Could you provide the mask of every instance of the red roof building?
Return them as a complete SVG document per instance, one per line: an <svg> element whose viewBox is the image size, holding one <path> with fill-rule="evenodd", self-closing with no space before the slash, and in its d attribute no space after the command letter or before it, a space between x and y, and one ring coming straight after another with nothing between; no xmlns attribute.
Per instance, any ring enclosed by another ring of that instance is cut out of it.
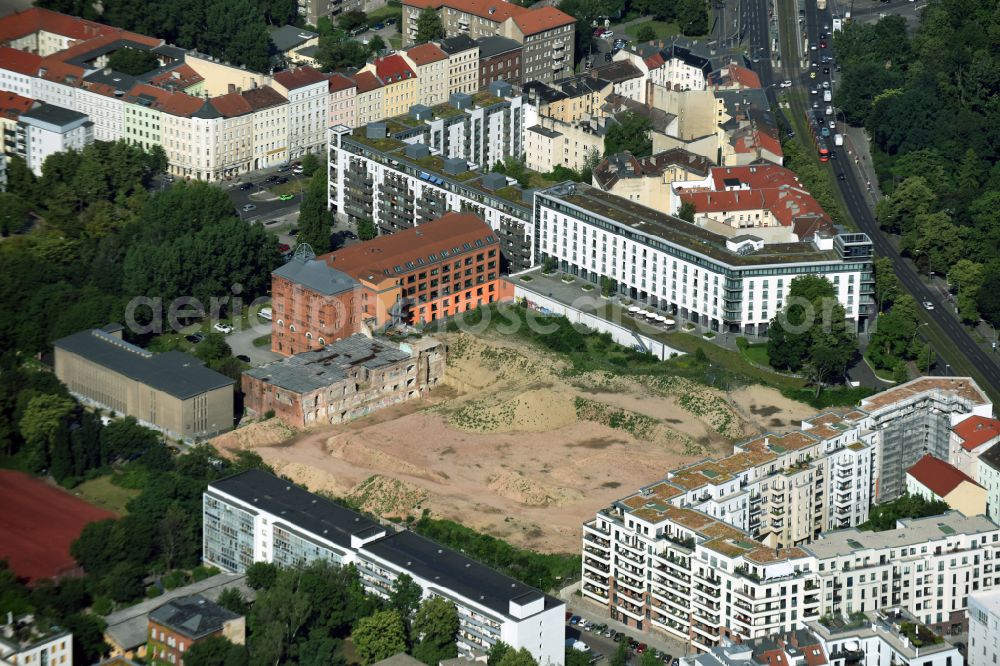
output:
<svg viewBox="0 0 1000 666"><path fill-rule="evenodd" d="M926 454L914 465L907 472L908 476L921 484L942 500L946 498L957 488L964 483L969 483L981 488L974 479L950 464L931 455Z"/></svg>
<svg viewBox="0 0 1000 666"><path fill-rule="evenodd" d="M309 66L304 66L292 69L276 72L273 77L274 81L288 90L296 89L312 85L321 81L327 80L327 77L322 73Z"/></svg>
<svg viewBox="0 0 1000 666"><path fill-rule="evenodd" d="M24 51L19 50L8 47L0 47L0 66L4 69L22 74L28 76L37 76L40 64L42 60L40 56Z"/></svg>
<svg viewBox="0 0 1000 666"><path fill-rule="evenodd" d="M336 73L328 75L328 89L330 93L338 92L358 87L357 86L356 82L350 78L342 74Z"/></svg>
<svg viewBox="0 0 1000 666"><path fill-rule="evenodd" d="M1000 421L994 418L979 416L971 416L953 427L952 431L959 441L961 448L966 451L971 452L985 445L994 443L1000 436Z"/></svg>
<svg viewBox="0 0 1000 666"><path fill-rule="evenodd" d="M518 14L512 18L524 36L533 35L564 26L576 23L575 18L551 6L545 6Z"/></svg>
<svg viewBox="0 0 1000 666"><path fill-rule="evenodd" d="M393 83L407 79L414 78L415 74L402 57L396 54L381 58L377 58L374 62L376 75L385 84Z"/></svg>
<svg viewBox="0 0 1000 666"><path fill-rule="evenodd" d="M354 79L356 83L358 93L361 94L367 93L377 89L383 86L382 82L379 79L373 72L361 72L355 75Z"/></svg>
<svg viewBox="0 0 1000 666"><path fill-rule="evenodd" d="M408 49L406 53L410 60L418 67L447 59L448 55L439 47L435 44L431 43L425 43Z"/></svg>
<svg viewBox="0 0 1000 666"><path fill-rule="evenodd" d="M34 107L36 101L30 98L24 97L8 91L0 91L0 117L16 121L20 115Z"/></svg>

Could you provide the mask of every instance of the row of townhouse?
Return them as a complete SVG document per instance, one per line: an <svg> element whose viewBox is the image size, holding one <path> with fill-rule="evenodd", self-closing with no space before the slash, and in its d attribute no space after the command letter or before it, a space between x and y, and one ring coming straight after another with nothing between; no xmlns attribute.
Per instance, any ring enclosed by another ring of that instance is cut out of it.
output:
<svg viewBox="0 0 1000 666"><path fill-rule="evenodd" d="M171 174L192 179L217 180L284 163L324 148L328 126L343 125L353 127L407 113L415 106L435 107L447 103L453 93L475 94L483 81L498 82L505 77L521 80L521 44L499 36L475 42L467 37L455 37L375 59L354 75L324 74L307 65L262 76L143 36L45 10L31 9L0 20L0 90L88 117L93 140L109 141L125 139L148 148L159 145L166 151ZM120 48L147 50L155 56L161 66L142 76L127 75L107 68L109 54ZM4 153L15 154L13 138ZM487 69L481 70L480 49Z"/></svg>
<svg viewBox="0 0 1000 666"><path fill-rule="evenodd" d="M599 511L594 519L582 524L582 595L606 607L611 617L641 629L655 628L705 651L729 641L759 638L828 616L844 616L897 606L941 632L963 630L969 593L1000 585L1000 574L993 570L1000 552L1000 527L984 516L965 516L957 512L921 519L901 521L897 529L878 533L855 528L867 520L870 506L894 474L901 448L897 438L903 428L912 434L903 453L912 459L936 450L935 422L958 422L992 410L992 405L970 378L924 378L912 381L862 401L861 406L842 414L825 413L803 422L800 430L780 435L766 435L736 446L731 457L701 462L668 472L664 479ZM915 433L914 406L926 414L925 433Z"/></svg>
<svg viewBox="0 0 1000 666"><path fill-rule="evenodd" d="M401 29L404 46L412 45L416 41L418 17L423 10L432 9L439 15L446 38L463 38L474 40L498 36L513 40L522 46L521 57L523 80L551 81L573 74L576 19L552 6L526 8L516 4L499 0L404 0Z"/></svg>
<svg viewBox="0 0 1000 666"><path fill-rule="evenodd" d="M501 640L516 649L526 648L541 666L561 666L564 662L565 603L406 529L398 532L266 472L253 470L211 483L203 497L203 561L229 571L244 573L254 562L268 562L289 567L321 559L343 566L354 565L366 592L388 597L396 579L404 573L422 588L424 597L442 597L454 603L459 615L458 648L463 655L482 653Z"/></svg>

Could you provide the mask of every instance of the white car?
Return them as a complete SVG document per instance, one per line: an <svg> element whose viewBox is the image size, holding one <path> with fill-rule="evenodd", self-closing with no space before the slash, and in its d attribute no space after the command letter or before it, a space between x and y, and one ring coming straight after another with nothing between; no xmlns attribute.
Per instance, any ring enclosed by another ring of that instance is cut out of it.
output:
<svg viewBox="0 0 1000 666"><path fill-rule="evenodd" d="M923 301L922 303L923 307L927 310L934 310L934 306L932 302L928 301Z"/></svg>
<svg viewBox="0 0 1000 666"><path fill-rule="evenodd" d="M829 123L829 127L831 130L836 129L836 124L835 120L830 120Z"/></svg>
<svg viewBox="0 0 1000 666"><path fill-rule="evenodd" d="M273 316L271 307L263 307L259 312L259 317L268 321L271 321Z"/></svg>
<svg viewBox="0 0 1000 666"><path fill-rule="evenodd" d="M217 331L224 334L228 334L232 332L234 328L230 325L220 322L214 324L213 328Z"/></svg>
<svg viewBox="0 0 1000 666"><path fill-rule="evenodd" d="M822 84L821 83L823 89L828 89L830 88L830 84L829 81L823 81Z"/></svg>
<svg viewBox="0 0 1000 666"><path fill-rule="evenodd" d="M825 110L825 115L831 115L833 114L833 110L832 106L827 106Z"/></svg>
<svg viewBox="0 0 1000 666"><path fill-rule="evenodd" d="M792 85L792 81L790 80L786 80L779 84L781 88L790 88Z"/></svg>

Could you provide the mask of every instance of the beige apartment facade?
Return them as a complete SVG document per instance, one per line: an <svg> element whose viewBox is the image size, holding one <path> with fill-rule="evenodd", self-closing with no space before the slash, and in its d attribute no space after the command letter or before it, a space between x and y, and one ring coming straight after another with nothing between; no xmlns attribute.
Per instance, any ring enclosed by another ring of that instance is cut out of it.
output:
<svg viewBox="0 0 1000 666"><path fill-rule="evenodd" d="M132 416L142 423L178 439L190 441L209 438L233 428L233 380L208 368L192 356L179 352L154 354L126 342L121 338L122 327L115 325L97 329L82 331L55 342L55 374L72 393L83 401L124 416Z"/></svg>
<svg viewBox="0 0 1000 666"><path fill-rule="evenodd" d="M461 35L456 37L442 40L440 44L441 49L448 55L447 73L448 79L448 95L455 92L475 93L478 87L479 63L479 45L467 36Z"/></svg>
<svg viewBox="0 0 1000 666"><path fill-rule="evenodd" d="M525 162L528 168L547 174L557 165L576 170L582 170L592 155L599 155L603 152L604 134L583 123L564 123L548 117L540 116L536 125L526 129L525 136Z"/></svg>

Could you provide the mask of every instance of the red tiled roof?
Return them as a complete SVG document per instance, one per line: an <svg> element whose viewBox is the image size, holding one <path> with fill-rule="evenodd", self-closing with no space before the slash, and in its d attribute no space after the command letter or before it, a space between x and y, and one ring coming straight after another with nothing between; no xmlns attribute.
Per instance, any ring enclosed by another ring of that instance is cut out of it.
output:
<svg viewBox="0 0 1000 666"><path fill-rule="evenodd" d="M434 62L448 59L447 54L436 45L432 43L426 43L410 48L407 52L407 56L418 66L422 66Z"/></svg>
<svg viewBox="0 0 1000 666"><path fill-rule="evenodd" d="M356 82L350 78L342 74L337 73L329 74L329 92L337 92L351 88L357 87Z"/></svg>
<svg viewBox="0 0 1000 666"><path fill-rule="evenodd" d="M322 73L309 66L304 66L281 71L274 74L273 79L286 88L290 90L310 85L327 79Z"/></svg>
<svg viewBox="0 0 1000 666"><path fill-rule="evenodd" d="M950 464L926 453L915 465L909 469L907 473L939 497L944 498L962 483L967 482L978 485L973 479Z"/></svg>
<svg viewBox="0 0 1000 666"><path fill-rule="evenodd" d="M374 63L376 76L386 84L397 82L402 80L414 78L415 74L400 55L396 54L376 59Z"/></svg>
<svg viewBox="0 0 1000 666"><path fill-rule="evenodd" d="M404 0L404 4L417 8L424 8L428 7L438 9L442 6L481 17L497 23L501 23L510 17L528 12L528 9L504 0Z"/></svg>
<svg viewBox="0 0 1000 666"><path fill-rule="evenodd" d="M69 85L77 85L81 83L86 71L81 67L63 62L55 57L51 56L43 59L39 64L39 73L42 78L51 81L60 82Z"/></svg>
<svg viewBox="0 0 1000 666"><path fill-rule="evenodd" d="M0 67L12 71L17 72L24 75L37 76L39 65L42 59L40 56L8 47L0 47Z"/></svg>
<svg viewBox="0 0 1000 666"><path fill-rule="evenodd" d="M149 79L149 83L162 87L173 87L181 89L187 88L204 80L200 74L187 64L182 64L178 66Z"/></svg>
<svg viewBox="0 0 1000 666"><path fill-rule="evenodd" d="M209 103L224 117L237 117L251 113L253 109L241 93L234 92L209 99Z"/></svg>
<svg viewBox="0 0 1000 666"><path fill-rule="evenodd" d="M972 451L988 441L1000 436L1000 420L992 418L974 415L961 422L952 428L953 432L962 440L962 447L967 451Z"/></svg>
<svg viewBox="0 0 1000 666"><path fill-rule="evenodd" d="M346 247L320 257L330 266L358 279L386 279L384 271L388 270L391 276L398 277L396 266L405 267L408 261L416 264L418 257L431 264L430 254L437 255L446 262L446 257L441 255L442 250L451 251L453 247L462 247L465 242L473 246L478 239L485 243L488 236L496 237L489 225L474 214L450 212L435 220L388 235L381 235L371 240ZM425 270L427 265L420 265L420 270ZM404 273L413 269L405 268Z"/></svg>
<svg viewBox="0 0 1000 666"><path fill-rule="evenodd" d="M742 88L761 88L761 82L757 74L751 70L735 64L731 64L728 68L730 78Z"/></svg>
<svg viewBox="0 0 1000 666"><path fill-rule="evenodd" d="M37 32L41 30L79 40L92 38L116 29L108 26L44 9L36 8L31 8L24 11L8 15L0 19L0 42L5 42Z"/></svg>
<svg viewBox="0 0 1000 666"><path fill-rule="evenodd" d="M524 35L532 35L559 27L575 23L574 18L554 7L545 6L513 16L514 21Z"/></svg>
<svg viewBox="0 0 1000 666"><path fill-rule="evenodd" d="M644 62L648 69L652 70L657 69L663 66L665 62L663 56L658 52L653 55L645 58Z"/></svg>
<svg viewBox="0 0 1000 666"><path fill-rule="evenodd" d="M15 120L23 113L31 109L35 105L35 100L7 91L0 91L0 116Z"/></svg>
<svg viewBox="0 0 1000 666"><path fill-rule="evenodd" d="M285 97L269 86L248 90L241 93L242 96L252 110L258 110L272 107L288 102Z"/></svg>
<svg viewBox="0 0 1000 666"><path fill-rule="evenodd" d="M140 84L133 87L126 96L127 101L133 101L141 95L152 97L155 101L151 108L174 115L186 117L192 115L202 108L205 103L203 99L180 92L173 92L145 84Z"/></svg>
<svg viewBox="0 0 1000 666"><path fill-rule="evenodd" d="M370 92L383 86L382 82L375 75L373 72L360 72L354 76L357 87L357 92L360 94Z"/></svg>

